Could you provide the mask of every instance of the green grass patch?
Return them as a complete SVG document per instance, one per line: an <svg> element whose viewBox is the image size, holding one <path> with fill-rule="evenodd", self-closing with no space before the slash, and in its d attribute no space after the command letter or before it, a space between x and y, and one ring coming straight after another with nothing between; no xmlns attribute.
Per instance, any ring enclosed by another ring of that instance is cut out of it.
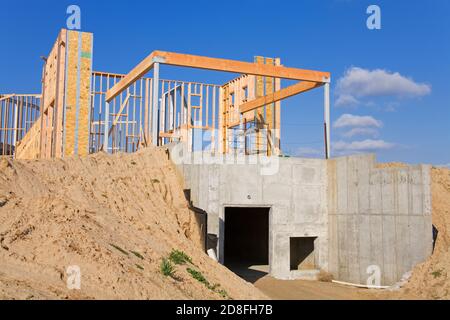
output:
<svg viewBox="0 0 450 320"><path fill-rule="evenodd" d="M110 246L111 246L122 253L128 256L129 254L129 253L120 247L114 244L110 244Z"/></svg>
<svg viewBox="0 0 450 320"><path fill-rule="evenodd" d="M175 273L175 269L174 266L170 260L166 258L163 258L161 263L160 265L160 269L161 273L165 276L169 276L173 278L174 278Z"/></svg>
<svg viewBox="0 0 450 320"><path fill-rule="evenodd" d="M131 253L137 257L143 260L144 260L144 257L139 253L135 251L132 251L130 250Z"/></svg>
<svg viewBox="0 0 450 320"><path fill-rule="evenodd" d="M215 292L219 293L218 294L222 296L222 298L227 299L231 299L226 291L227 290L221 289Z"/></svg>
<svg viewBox="0 0 450 320"><path fill-rule="evenodd" d="M433 271L431 274L435 279L442 276L442 270L436 270L438 271Z"/></svg>
<svg viewBox="0 0 450 320"><path fill-rule="evenodd" d="M174 263L178 265L182 265L188 263L192 264L192 259L187 254L182 251L173 249L170 254L169 257L170 260Z"/></svg>
<svg viewBox="0 0 450 320"><path fill-rule="evenodd" d="M193 278L202 283L209 288L210 288L210 284L209 283L203 275L202 273L196 270L191 268L187 268L187 271Z"/></svg>
<svg viewBox="0 0 450 320"><path fill-rule="evenodd" d="M222 296L222 298L226 299L230 299L229 295L228 294L224 289L220 289L220 284L216 284L212 285L209 282L203 275L200 271L191 268L187 268L187 271L193 278L202 283L210 290Z"/></svg>

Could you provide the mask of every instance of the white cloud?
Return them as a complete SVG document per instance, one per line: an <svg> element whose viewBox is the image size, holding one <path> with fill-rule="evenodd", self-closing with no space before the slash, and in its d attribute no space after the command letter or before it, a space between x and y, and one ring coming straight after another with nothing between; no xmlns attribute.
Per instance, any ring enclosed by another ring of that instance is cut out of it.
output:
<svg viewBox="0 0 450 320"><path fill-rule="evenodd" d="M379 133L377 129L369 128L354 128L342 134L343 137L347 138L351 138L355 136L369 136L374 138L379 136Z"/></svg>
<svg viewBox="0 0 450 320"><path fill-rule="evenodd" d="M344 76L338 79L336 89L337 97L336 106L349 106L358 104L359 100L356 98L369 97L391 96L403 98L409 98L425 96L431 93L431 87L429 84L419 83L410 78L403 76L397 72L391 72L380 69L370 70L357 67L352 67L345 72Z"/></svg>
<svg viewBox="0 0 450 320"><path fill-rule="evenodd" d="M358 152L365 151L369 151L384 150L394 148L395 144L387 142L383 140L378 140L366 139L368 140L348 142L342 141L338 141L333 144L333 150L340 152L345 151Z"/></svg>
<svg viewBox="0 0 450 320"><path fill-rule="evenodd" d="M347 106L355 106L361 103L356 99L356 98L351 95L346 94L342 94L341 96L340 94L336 100L335 105L336 107Z"/></svg>
<svg viewBox="0 0 450 320"><path fill-rule="evenodd" d="M368 116L360 116L349 114L344 114L334 122L333 126L334 128L357 127L373 127L380 128L384 125L383 124L380 120L375 119L374 117Z"/></svg>

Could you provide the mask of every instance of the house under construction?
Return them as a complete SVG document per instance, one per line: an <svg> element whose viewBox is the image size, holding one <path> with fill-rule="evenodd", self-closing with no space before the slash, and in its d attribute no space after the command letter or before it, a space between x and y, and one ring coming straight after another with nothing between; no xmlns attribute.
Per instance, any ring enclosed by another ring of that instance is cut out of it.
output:
<svg viewBox="0 0 450 320"><path fill-rule="evenodd" d="M93 71L93 34L62 29L45 62L42 75L42 92L37 94L0 94L0 154L18 159L59 158L88 155L97 152L133 152L150 145L165 146L185 179L185 189L189 191L191 204L207 213L208 248L214 251L219 261L232 268L236 265L265 265L268 273L279 279L316 278L320 270L331 272L336 279L365 284L374 267L380 270L381 284L392 285L416 264L426 259L432 250L430 167L425 165L384 168L378 166L373 155L359 155L337 158L330 158L330 73L282 66L279 58L254 57L254 63L161 51L154 51L126 75ZM324 159L285 158L281 156L281 100L313 89L324 90ZM241 74L223 85L164 79L160 74L161 64ZM295 84L282 88L281 79L296 80Z"/></svg>

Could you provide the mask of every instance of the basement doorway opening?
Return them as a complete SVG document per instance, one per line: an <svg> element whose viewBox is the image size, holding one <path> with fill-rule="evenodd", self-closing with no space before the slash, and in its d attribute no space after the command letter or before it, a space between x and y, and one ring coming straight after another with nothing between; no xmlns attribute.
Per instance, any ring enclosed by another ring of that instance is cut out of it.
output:
<svg viewBox="0 0 450 320"><path fill-rule="evenodd" d="M269 270L269 218L270 208L266 207L225 207L225 227L224 250L224 265L241 277L250 282L255 282L260 278L268 274Z"/></svg>

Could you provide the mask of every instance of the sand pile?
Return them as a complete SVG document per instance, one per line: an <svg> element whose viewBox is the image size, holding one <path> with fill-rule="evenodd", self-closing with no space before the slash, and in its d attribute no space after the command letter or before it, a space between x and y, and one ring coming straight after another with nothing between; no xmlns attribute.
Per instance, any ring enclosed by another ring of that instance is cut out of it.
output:
<svg viewBox="0 0 450 320"><path fill-rule="evenodd" d="M450 299L450 170L444 169L432 168L432 195L433 223L439 232L434 252L432 256L424 263L419 265L413 270L413 274L409 282L405 287L403 291L407 293L413 293L421 298L430 299Z"/></svg>
<svg viewBox="0 0 450 320"><path fill-rule="evenodd" d="M146 149L134 154L122 154L111 156L101 153L82 158L58 160L13 161L0 159L0 299L186 299L217 299L230 297L236 299L265 298L262 293L205 255L201 249L198 225L192 212L188 209L179 176L162 149ZM164 276L160 270L161 259L169 254L173 248L183 251L190 256L194 265L177 266L174 277ZM81 290L68 290L66 281L72 277L67 272L68 266L79 266L81 273ZM200 272L210 282L208 287L186 271L187 267Z"/></svg>

